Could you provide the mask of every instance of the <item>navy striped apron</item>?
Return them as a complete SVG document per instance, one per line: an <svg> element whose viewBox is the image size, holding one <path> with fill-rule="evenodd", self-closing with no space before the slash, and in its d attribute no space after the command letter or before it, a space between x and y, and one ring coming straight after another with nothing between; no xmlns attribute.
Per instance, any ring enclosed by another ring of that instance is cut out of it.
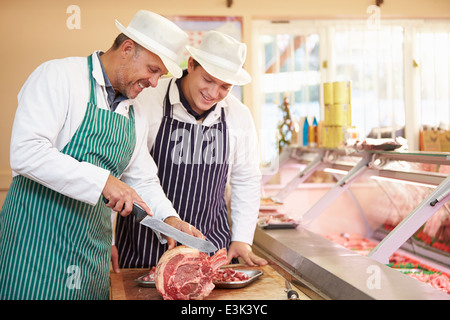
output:
<svg viewBox="0 0 450 320"><path fill-rule="evenodd" d="M158 167L158 174L162 187L168 198L173 204L181 219L191 224L201 231L217 248L229 248L231 238L225 196L228 166L229 143L224 111L222 107L220 122L209 127L201 125L185 123L172 118L172 106L169 99L170 83L166 94L164 106L164 115L154 144L150 152ZM121 268L127 268L150 267L156 265L160 257L167 249L167 245L161 245L157 237L150 228L145 227L135 222L133 215L125 217L118 216L116 245L119 253L119 264Z"/></svg>
<svg viewBox="0 0 450 320"><path fill-rule="evenodd" d="M112 234L111 219L111 209L106 207L100 197L98 203L94 206L68 197L19 174L14 177L0 214L0 299L30 300L101 299L109 299L109 270ZM90 98L84 118L71 140L61 151L81 162L88 162L110 171L115 177L119 177L128 164L135 147L134 111L131 105L128 118L108 110L98 108L96 104L96 85L92 75L92 56L88 56L88 62L91 89Z"/></svg>

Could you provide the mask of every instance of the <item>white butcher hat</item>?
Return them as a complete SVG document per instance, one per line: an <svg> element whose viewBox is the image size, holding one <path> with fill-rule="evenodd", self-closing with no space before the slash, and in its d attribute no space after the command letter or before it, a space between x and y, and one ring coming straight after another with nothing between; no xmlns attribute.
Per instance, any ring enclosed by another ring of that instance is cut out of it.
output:
<svg viewBox="0 0 450 320"><path fill-rule="evenodd" d="M174 23L167 19L155 13L144 10L140 10L135 15L129 24L127 29L115 19L116 27L125 35L137 43L160 57L165 66L174 77L180 78L182 74L182 70L179 65L179 60L188 40L188 35Z"/></svg>
<svg viewBox="0 0 450 320"><path fill-rule="evenodd" d="M195 48L191 46L186 46L186 48L194 59L211 75L227 83L235 85L243 85L249 83L251 80L251 76L247 71L243 69L243 65L246 58L247 49L246 44L238 41L232 37L217 31L210 31L205 34L205 36L199 48Z"/></svg>

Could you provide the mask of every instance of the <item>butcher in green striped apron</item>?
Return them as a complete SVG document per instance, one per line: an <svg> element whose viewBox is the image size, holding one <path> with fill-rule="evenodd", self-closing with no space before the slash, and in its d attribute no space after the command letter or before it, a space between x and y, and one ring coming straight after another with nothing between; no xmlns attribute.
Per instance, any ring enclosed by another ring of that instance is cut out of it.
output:
<svg viewBox="0 0 450 320"><path fill-rule="evenodd" d="M1 221L0 248L0 279L2 280L0 292L10 292L5 296L0 293L1 298L29 299L107 299L109 290L109 267L111 240L111 212L101 200L94 206L72 199L20 175L14 178L4 204L0 217ZM86 114L81 125L71 140L61 152L81 161L86 161L108 170L116 177L120 176L130 160L135 144L134 111L130 106L129 118L97 107L95 82L91 75L91 91ZM90 75L92 72L92 55L88 59ZM120 134L103 134L112 130Z"/></svg>
<svg viewBox="0 0 450 320"><path fill-rule="evenodd" d="M175 60L187 41L187 34L167 19L148 11L140 10L126 29L116 21L116 25L121 32L108 52L96 52L87 58L71 57L49 61L40 65L28 78L18 96L19 104L14 123L11 141L11 165L14 177L0 213L0 299L109 299L109 268L112 241L111 208L124 215L130 214L132 202L142 203L147 212L162 220L177 215L161 188L155 174L140 174L141 163L149 163L147 148L143 148L144 125L136 119L142 116L142 110L132 106L132 100L146 87L156 85L160 76L168 72L182 74ZM142 168L146 172L156 170L156 165ZM167 39L162 39L161 34L167 35ZM110 101L111 89L114 102ZM103 197L109 200L106 206ZM178 219L180 225L187 224ZM147 203L154 205L151 210ZM116 103L120 95L124 96Z"/></svg>

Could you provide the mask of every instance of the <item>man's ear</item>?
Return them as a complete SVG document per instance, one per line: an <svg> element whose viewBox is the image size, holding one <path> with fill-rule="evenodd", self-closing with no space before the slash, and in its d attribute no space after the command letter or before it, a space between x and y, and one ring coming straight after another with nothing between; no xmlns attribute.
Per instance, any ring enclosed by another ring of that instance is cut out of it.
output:
<svg viewBox="0 0 450 320"><path fill-rule="evenodd" d="M136 49L134 41L130 39L128 39L124 41L123 42L120 47L120 51L122 58L127 58L134 55L135 47Z"/></svg>
<svg viewBox="0 0 450 320"><path fill-rule="evenodd" d="M188 60L187 69L188 72L190 72L194 70L194 60L192 56L190 56Z"/></svg>

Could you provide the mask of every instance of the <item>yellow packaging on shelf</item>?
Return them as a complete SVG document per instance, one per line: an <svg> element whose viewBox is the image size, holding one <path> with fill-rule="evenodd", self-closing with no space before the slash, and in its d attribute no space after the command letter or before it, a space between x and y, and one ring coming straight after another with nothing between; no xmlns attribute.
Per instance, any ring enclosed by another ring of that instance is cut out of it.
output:
<svg viewBox="0 0 450 320"><path fill-rule="evenodd" d="M333 103L336 104L348 104L349 102L349 94L350 82L344 81L340 82L333 82Z"/></svg>
<svg viewBox="0 0 450 320"><path fill-rule="evenodd" d="M333 84L331 83L323 83L324 104L325 105L329 105L334 103L333 100Z"/></svg>
<svg viewBox="0 0 450 320"><path fill-rule="evenodd" d="M344 127L335 127L336 129L336 135L337 139L336 148L341 147L343 145L344 141Z"/></svg>
<svg viewBox="0 0 450 320"><path fill-rule="evenodd" d="M326 126L327 132L326 136L327 142L327 147L332 148L338 148L343 144L344 140L344 128L346 127L338 126L328 126L327 128Z"/></svg>
<svg viewBox="0 0 450 320"><path fill-rule="evenodd" d="M347 105L345 104L333 104L331 108L331 120L330 125L337 126L343 126L347 125Z"/></svg>
<svg viewBox="0 0 450 320"><path fill-rule="evenodd" d="M326 104L324 107L324 125L329 126L327 125L332 125L332 109L333 105L331 104Z"/></svg>
<svg viewBox="0 0 450 320"><path fill-rule="evenodd" d="M330 148L330 141L329 143L330 135L330 127L328 126L323 126L321 130L322 131L321 146L321 147L326 148Z"/></svg>
<svg viewBox="0 0 450 320"><path fill-rule="evenodd" d="M335 148L335 135L333 133L333 127L328 127L328 148Z"/></svg>

